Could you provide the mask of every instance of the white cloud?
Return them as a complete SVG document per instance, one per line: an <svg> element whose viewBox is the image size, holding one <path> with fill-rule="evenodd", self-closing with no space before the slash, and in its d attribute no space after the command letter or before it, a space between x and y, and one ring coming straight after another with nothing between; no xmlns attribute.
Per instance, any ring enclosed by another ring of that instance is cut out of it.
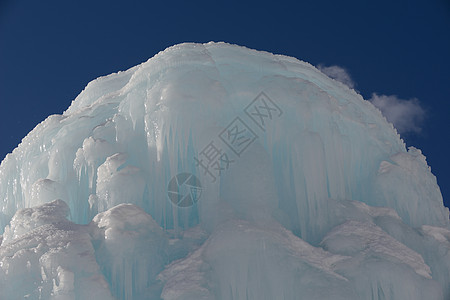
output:
<svg viewBox="0 0 450 300"><path fill-rule="evenodd" d="M346 85L350 88L354 89L356 84L355 83L351 77L349 73L345 68L335 65L330 66L326 67L322 65L318 65L318 69L326 75Z"/></svg>
<svg viewBox="0 0 450 300"><path fill-rule="evenodd" d="M402 134L411 132L416 133L420 133L422 128L422 124L425 118L425 111L420 104L419 100L415 98L407 100L401 99L394 95L389 96L383 95L378 95L373 92L370 102L379 109L389 122L393 124L397 131Z"/></svg>
<svg viewBox="0 0 450 300"><path fill-rule="evenodd" d="M411 133L420 133L422 129L422 126L426 116L426 112L420 103L418 99L414 98L409 100L401 99L394 95L378 95L373 92L370 102L379 109L389 122L392 123L400 134ZM317 68L326 75L354 89L356 85L355 81L351 77L348 71L343 67L336 65L326 67L322 65L318 65Z"/></svg>

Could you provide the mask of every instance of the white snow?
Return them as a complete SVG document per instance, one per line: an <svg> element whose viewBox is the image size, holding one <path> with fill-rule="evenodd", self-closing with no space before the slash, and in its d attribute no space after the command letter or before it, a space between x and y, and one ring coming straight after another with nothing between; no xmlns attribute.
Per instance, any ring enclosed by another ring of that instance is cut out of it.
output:
<svg viewBox="0 0 450 300"><path fill-rule="evenodd" d="M194 44L187 43L170 47L142 64L125 71L99 78L88 84L63 115L50 116L26 136L18 147L1 162L0 170L0 299L269 299L450 299L450 239L449 210L445 208L437 182L420 150L412 147L407 149L395 130L372 104L344 85L329 78L311 65L293 58L222 43ZM198 197L192 206L176 207L166 193L170 180L179 173L192 173L202 185L180 187Z"/></svg>
<svg viewBox="0 0 450 300"><path fill-rule="evenodd" d="M29 208L18 211L11 222L11 227L7 229L3 242L0 248L0 281L1 299L21 299L26 296L31 299L113 299L109 289L108 284L101 272L95 258L95 252L89 232L85 226L75 224L65 219L68 209L67 205L59 199L35 208Z"/></svg>

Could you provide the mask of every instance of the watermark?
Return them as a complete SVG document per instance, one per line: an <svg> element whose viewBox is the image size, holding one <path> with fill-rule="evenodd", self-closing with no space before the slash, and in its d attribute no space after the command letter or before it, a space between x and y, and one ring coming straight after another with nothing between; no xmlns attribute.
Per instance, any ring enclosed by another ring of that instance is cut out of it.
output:
<svg viewBox="0 0 450 300"><path fill-rule="evenodd" d="M239 156L259 137L251 129L250 127L246 125L242 119L237 117L219 134L219 138L238 156Z"/></svg>
<svg viewBox="0 0 450 300"><path fill-rule="evenodd" d="M204 174L210 178L212 183L216 182L223 172L229 169L249 146L259 138L256 131L261 131L266 132L267 126L272 120L281 116L283 112L276 103L262 91L250 104L245 107L244 111L247 118L247 123L242 118L238 116L233 119L225 129L218 134L219 141L213 140L201 150L197 157L194 158L197 167L201 168ZM188 207L194 205L200 197L201 193L201 188L200 181L193 174L187 173L180 173L171 179L168 188L168 194L171 202L180 207ZM234 153L232 158L217 144L223 144ZM256 124L256 130L247 124L250 119L250 124ZM187 187L182 187L185 182Z"/></svg>
<svg viewBox="0 0 450 300"><path fill-rule="evenodd" d="M230 165L235 160L230 160L227 153L222 153L222 149L215 146L212 140L199 154L202 158L193 157L196 162L196 167L200 166L204 171L204 175L209 175L212 179L214 183L217 179L216 175L220 176L222 171L228 169Z"/></svg>
<svg viewBox="0 0 450 300"><path fill-rule="evenodd" d="M264 131L266 131L266 122L273 119L274 116L279 117L284 113L281 110L276 104L276 103L269 98L264 92L261 92L244 110L246 114L250 117L251 120L258 125L258 127Z"/></svg>
<svg viewBox="0 0 450 300"><path fill-rule="evenodd" d="M201 196L202 188L199 179L194 175L190 173L179 173L171 179L168 185L168 196L172 203L180 207L188 207L194 205L198 201Z"/></svg>

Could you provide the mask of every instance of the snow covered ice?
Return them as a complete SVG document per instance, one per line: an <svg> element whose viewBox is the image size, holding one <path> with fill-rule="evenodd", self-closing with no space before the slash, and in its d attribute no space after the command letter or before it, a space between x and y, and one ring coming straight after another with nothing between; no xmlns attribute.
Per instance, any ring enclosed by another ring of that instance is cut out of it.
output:
<svg viewBox="0 0 450 300"><path fill-rule="evenodd" d="M348 87L327 77L311 65L293 58L222 43L180 44L169 48L142 64L125 71L99 78L89 83L63 114L50 116L27 135L16 149L3 160L0 169L0 299L374 299L450 299L450 235L449 212L444 206L438 185L420 150L406 147L395 130L374 106Z"/></svg>

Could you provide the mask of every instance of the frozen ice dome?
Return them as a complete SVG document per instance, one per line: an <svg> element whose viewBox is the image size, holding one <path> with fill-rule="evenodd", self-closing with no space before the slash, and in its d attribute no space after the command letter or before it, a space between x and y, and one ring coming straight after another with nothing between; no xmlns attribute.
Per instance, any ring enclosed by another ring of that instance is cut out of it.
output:
<svg viewBox="0 0 450 300"><path fill-rule="evenodd" d="M126 71L99 78L89 83L63 114L50 116L26 136L18 147L1 162L0 171L0 299L265 299L450 299L450 235L449 212L445 207L437 182L420 150L412 147L407 149L394 128L371 103L346 86L328 77L311 65L293 58L222 43L194 44L187 43L170 47L147 61Z"/></svg>

